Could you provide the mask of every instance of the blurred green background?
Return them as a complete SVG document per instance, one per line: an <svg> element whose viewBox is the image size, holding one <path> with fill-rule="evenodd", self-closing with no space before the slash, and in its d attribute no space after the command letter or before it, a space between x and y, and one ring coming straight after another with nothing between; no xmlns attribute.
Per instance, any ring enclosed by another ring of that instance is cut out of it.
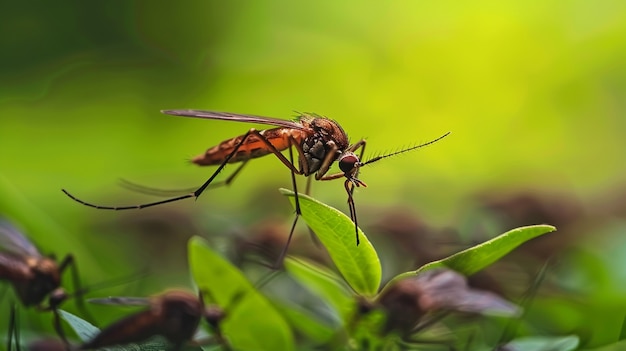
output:
<svg viewBox="0 0 626 351"><path fill-rule="evenodd" d="M331 1L299 2L272 0L252 2L191 1L178 3L153 1L62 2L29 1L4 4L0 19L0 213L17 223L46 252L75 254L86 285L149 268L152 274L131 292L146 295L172 285L190 285L184 262L185 242L170 235L243 232L261 218L277 216L288 226L291 210L287 201L275 189L290 186L289 172L273 156L252 161L230 188L212 190L198 199L134 213L97 211L75 204L60 192L61 187L88 201L103 204L135 204L155 199L118 187L118 178L167 189L186 188L201 184L214 169L191 166L187 160L220 141L245 132L251 125L174 117L161 114L160 109L192 108L255 114L290 119L299 111L315 112L339 121L354 142L367 137L367 154L374 155L431 140L450 130L453 134L433 146L363 168L360 178L369 185L354 195L364 228L387 208L407 208L434 226L450 226L463 233L468 211L472 222L481 222L480 212L471 212L477 194L519 192L563 194L582 206L586 215L579 250L586 252L575 257L568 286L586 289L583 306L572 307L579 321L551 328L554 333L572 332L587 324L587 344L599 345L619 339L626 306L625 240L618 235L626 232L623 209L626 139L626 2L620 1L401 1L389 2ZM347 213L341 182L314 183L313 196ZM164 229L155 218L170 224ZM138 228L131 223L146 218ZM165 238L176 244L159 244Z"/></svg>

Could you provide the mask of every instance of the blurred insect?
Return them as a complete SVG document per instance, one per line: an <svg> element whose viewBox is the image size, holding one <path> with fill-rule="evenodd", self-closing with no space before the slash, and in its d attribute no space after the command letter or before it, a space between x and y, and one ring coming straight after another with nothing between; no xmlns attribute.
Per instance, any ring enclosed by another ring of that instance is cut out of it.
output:
<svg viewBox="0 0 626 351"><path fill-rule="evenodd" d="M384 334L394 331L400 335L403 343L407 344L418 344L425 341L417 338L417 334L432 326L451 313L455 312L470 313L480 315L495 315L505 317L518 317L522 311L520 307L491 292L472 288L468 286L466 277L455 271L445 268L436 268L396 281L381 292L375 303L386 313L386 320L382 330ZM366 313L372 310L372 306L364 305L359 309Z"/></svg>
<svg viewBox="0 0 626 351"><path fill-rule="evenodd" d="M193 163L203 166L219 165L217 169L206 182L193 192L159 201L129 206L104 206L91 204L79 199L62 189L65 194L81 204L99 209L115 210L140 209L185 199L199 197L228 163L243 162L223 183L229 184L249 160L271 154L275 155L291 172L292 183L295 195L296 215L286 244L278 262L281 263L292 237L296 224L301 213L295 175L309 176L315 174L315 179L324 181L345 178L344 186L348 197L350 216L355 225L356 242L359 246L358 225L353 195L354 188L362 186L366 187L365 183L357 178L360 168L383 159L429 145L445 137L448 133L432 141L388 154L375 157L365 162L361 161L365 149L366 141L362 139L353 144L349 143L348 136L336 121L314 114L301 114L296 121L291 121L259 116L199 110L165 110L161 112L169 115L272 125L277 127L259 131L253 128L243 135L226 140L215 146L210 148L204 153L192 159ZM340 172L328 174L331 164L337 160ZM294 162L292 147L298 152L298 164ZM289 150L289 158L285 157L280 151ZM360 148L360 154L355 155Z"/></svg>
<svg viewBox="0 0 626 351"><path fill-rule="evenodd" d="M149 306L149 308L121 319L105 328L91 340L78 348L82 350L98 349L111 346L142 342L156 335L161 335L171 342L174 350L179 350L192 339L199 325L201 319L205 319L211 327L218 341L224 348L228 348L227 344L221 333L220 322L226 317L226 313L218 306L205 304L201 293L197 296L186 291L172 290L150 298L132 297L115 297L100 299L89 299L90 302L99 304Z"/></svg>
<svg viewBox="0 0 626 351"><path fill-rule="evenodd" d="M0 280L8 281L12 285L16 295L22 304L26 307L34 306L41 311L52 311L54 317L53 325L56 332L66 345L69 345L62 328L58 311L59 306L71 296L61 286L61 277L66 268L71 267L73 283L77 290L81 292L79 277L73 256L68 255L59 263L52 257L44 257L30 241L8 222L0 219ZM77 305L83 314L89 315L84 306L82 299L77 299ZM16 331L18 327L15 323L15 318L11 318L11 323L9 331L12 335L13 327ZM47 306L43 303L47 297ZM10 334L9 341L10 346L11 340Z"/></svg>

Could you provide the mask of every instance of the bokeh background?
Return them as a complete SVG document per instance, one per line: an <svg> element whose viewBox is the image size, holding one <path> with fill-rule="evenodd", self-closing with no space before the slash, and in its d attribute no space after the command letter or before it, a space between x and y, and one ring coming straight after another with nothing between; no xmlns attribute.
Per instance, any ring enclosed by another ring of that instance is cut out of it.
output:
<svg viewBox="0 0 626 351"><path fill-rule="evenodd" d="M99 211L75 204L60 192L62 187L93 203L119 205L140 203L156 199L119 187L119 178L164 189L188 188L201 184L214 169L191 166L188 159L223 140L245 132L251 125L174 117L161 114L160 109L195 108L293 118L296 111L312 111L339 121L354 142L367 137L367 154L372 156L431 140L450 130L453 134L434 145L363 168L360 178L369 185L354 194L363 228L380 245L386 278L415 267L415 262L393 262L394 243L411 225L426 232L439 233L412 243L426 255L448 248L461 248L519 225L547 222L563 229L530 254L541 262L551 256L554 263L551 286L527 334L560 335L577 332L588 347L620 340L626 309L626 192L624 156L626 121L626 7L625 1L498 1L294 2L282 0L247 2L190 1L182 3L118 0L103 2L18 2L2 5L0 24L0 213L14 222L46 252L76 255L84 286L147 270L141 282L113 288L115 293L145 295L173 286L191 286L184 257L186 238L192 235L214 236L217 247L232 247L230 237L245 237L278 224L289 228L292 209L276 188L291 186L289 172L272 156L250 162L231 187L211 190L201 198L141 211L113 212ZM347 213L345 193L340 181L313 184L313 196ZM47 328L47 319L32 315L22 321L26 329ZM500 285L528 285L503 274L495 275ZM402 217L410 224L390 229L384 223L402 223ZM306 230L301 226L298 236L307 241ZM7 296L0 309L8 309Z"/></svg>

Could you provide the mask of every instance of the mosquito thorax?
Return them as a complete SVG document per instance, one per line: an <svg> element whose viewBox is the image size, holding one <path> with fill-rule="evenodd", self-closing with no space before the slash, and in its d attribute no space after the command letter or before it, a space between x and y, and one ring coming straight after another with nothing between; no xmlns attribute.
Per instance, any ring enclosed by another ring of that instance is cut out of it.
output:
<svg viewBox="0 0 626 351"><path fill-rule="evenodd" d="M308 171L307 175L315 173L321 168L326 156L330 152L343 151L349 146L348 139L346 134L337 122L322 117L318 117L302 123L313 130L313 133L308 135L302 142L301 145L305 160L300 160L300 168L303 172L306 168ZM306 162L307 166L305 169L302 162Z"/></svg>

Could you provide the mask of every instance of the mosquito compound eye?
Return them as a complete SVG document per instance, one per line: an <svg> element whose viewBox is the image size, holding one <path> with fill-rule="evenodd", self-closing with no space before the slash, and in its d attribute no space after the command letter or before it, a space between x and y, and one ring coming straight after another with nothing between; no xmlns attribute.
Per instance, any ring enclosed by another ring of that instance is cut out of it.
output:
<svg viewBox="0 0 626 351"><path fill-rule="evenodd" d="M342 171L346 174L347 174L351 173L359 162L359 158L356 155L352 154L347 154L340 159L338 163L341 170Z"/></svg>

